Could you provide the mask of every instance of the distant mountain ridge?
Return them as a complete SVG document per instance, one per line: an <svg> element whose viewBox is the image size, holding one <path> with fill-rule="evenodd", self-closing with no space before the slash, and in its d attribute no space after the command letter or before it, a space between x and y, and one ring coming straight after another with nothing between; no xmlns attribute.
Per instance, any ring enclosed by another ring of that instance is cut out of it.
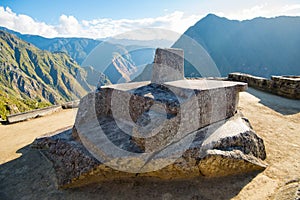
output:
<svg viewBox="0 0 300 200"><path fill-rule="evenodd" d="M47 38L36 35L23 34L0 26L0 30L3 30L15 35L20 38L30 43L43 50L46 50L52 52L62 52L66 53L80 65L84 67L92 66L95 70L105 74L110 80L113 83L130 81L134 76L137 73L147 64L153 61L155 48L153 46L159 44L163 46L167 45L171 46L172 42L165 40L153 40L149 41L131 40L110 38L105 41L103 41L85 38Z"/></svg>
<svg viewBox="0 0 300 200"><path fill-rule="evenodd" d="M82 64L82 66L93 66L97 70L106 74L112 83L122 83L127 82L133 79L143 68L147 64L153 61L155 48L148 48L140 46L125 46L117 44L113 44L109 42L103 42L95 48L85 60Z"/></svg>
<svg viewBox="0 0 300 200"><path fill-rule="evenodd" d="M52 53L48 51L41 50L29 43L22 40L11 34L4 31L0 31L0 114L5 115L43 106L44 105L57 104L79 98L86 94L87 92L95 89L97 84L105 84L110 82L103 74L90 73L91 69L90 67L85 69L81 68L76 62L65 53ZM99 82L92 81L91 76L99 75Z"/></svg>
<svg viewBox="0 0 300 200"><path fill-rule="evenodd" d="M61 37L53 38L47 38L40 36L36 35L24 34L8 29L4 27L0 27L0 29L15 35L21 39L30 43L34 45L38 48L43 50L47 50L51 52L65 52L79 64L81 64L87 56L95 47L101 43L101 41L87 38L59 38Z"/></svg>
<svg viewBox="0 0 300 200"><path fill-rule="evenodd" d="M237 71L265 77L272 75L295 74L300 74L300 17L288 17L284 16L272 18L263 18L261 17L250 20L239 21L235 20L230 20L211 14L209 14L187 30L172 47L181 48L188 52L192 47L184 45L182 41L184 36L188 36L200 44L210 55L216 64L222 76L226 76L228 73ZM192 67L190 63L185 62L186 77L195 71L189 71Z"/></svg>
<svg viewBox="0 0 300 200"><path fill-rule="evenodd" d="M268 77L271 75L287 75L299 74L300 68L300 17L292 17L258 18L243 21L231 20L211 14L209 14L187 30L171 47L184 49L186 57L192 52L194 58L198 58L205 72L209 72L213 66L210 60L214 61L220 76L225 76L229 73L237 71L264 77ZM133 80L144 68L148 64L152 63L154 55L154 48L145 50L145 46L139 46L135 45L135 41L112 39L114 43L104 44L105 43L97 40L81 38L57 38L49 39L38 36L24 35L10 30L28 42L32 43L37 47L54 52L65 52L80 64L84 64L83 67L92 66L95 70L106 74L111 79L112 83L123 82ZM210 59L203 59L204 55L198 55L197 52L193 52L192 45L184 43L183 37L189 37L201 44L211 58ZM209 76L209 73L201 73L194 69L193 65L186 60L185 63L185 76L190 77L197 76ZM99 54L95 56L98 60L91 61L89 57L97 47L101 46L102 43L105 51L106 49L110 55ZM142 74L138 79L148 76ZM137 52L133 49L141 49ZM87 62L81 62L88 58ZM152 70L146 69L147 73ZM160 41L154 41L155 44Z"/></svg>

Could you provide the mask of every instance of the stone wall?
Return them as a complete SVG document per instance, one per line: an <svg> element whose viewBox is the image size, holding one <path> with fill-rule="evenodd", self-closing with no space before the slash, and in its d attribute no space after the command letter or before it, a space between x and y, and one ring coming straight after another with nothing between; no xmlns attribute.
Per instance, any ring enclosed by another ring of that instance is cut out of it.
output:
<svg viewBox="0 0 300 200"><path fill-rule="evenodd" d="M39 117L54 113L62 109L63 108L59 105L53 105L55 106L45 107L47 108L38 109L21 113L11 115L7 116L7 122L10 123L14 123L24 121L30 119Z"/></svg>
<svg viewBox="0 0 300 200"><path fill-rule="evenodd" d="M1 120L1 117L0 119L0 123L8 123L8 124L20 122L35 118L40 117L44 117L42 116L48 115L61 110L62 109L67 109L78 108L79 102L81 101L77 100L74 100L76 101L67 102L61 105L57 105L49 106L44 108L31 110L26 112L19 113L10 115L7 116L7 120Z"/></svg>
<svg viewBox="0 0 300 200"><path fill-rule="evenodd" d="M272 76L271 79L268 79L260 77L253 76L248 74L238 73L230 73L228 76L228 80L233 81L237 81L244 82L248 83L248 86L268 92L281 96L293 99L300 99L300 76Z"/></svg>

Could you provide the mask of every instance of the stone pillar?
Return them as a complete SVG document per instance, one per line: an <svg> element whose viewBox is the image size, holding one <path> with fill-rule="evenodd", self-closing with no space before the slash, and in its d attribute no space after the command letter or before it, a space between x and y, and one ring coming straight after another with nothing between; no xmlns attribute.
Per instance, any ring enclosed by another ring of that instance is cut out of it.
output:
<svg viewBox="0 0 300 200"><path fill-rule="evenodd" d="M151 82L160 84L166 82L179 80L183 80L184 78L184 53L182 49L168 48L164 48L166 49L157 48L156 51L154 61L152 76Z"/></svg>

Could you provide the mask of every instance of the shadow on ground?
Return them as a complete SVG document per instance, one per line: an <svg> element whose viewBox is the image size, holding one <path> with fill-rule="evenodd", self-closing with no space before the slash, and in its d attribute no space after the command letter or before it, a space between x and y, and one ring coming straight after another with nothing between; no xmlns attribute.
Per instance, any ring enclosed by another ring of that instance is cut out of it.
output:
<svg viewBox="0 0 300 200"><path fill-rule="evenodd" d="M9 199L97 199L141 199L145 200L150 199L161 199L165 200L170 199L230 199L238 194L242 188L252 180L257 174L257 173L214 179L199 178L190 180L172 181L161 181L137 178L137 179L100 183L81 188L62 190L57 189L55 173L50 162L46 158L42 156L39 151L26 146L18 151L23 155L19 158L11 161L4 164L0 165L0 199L4 200Z"/></svg>
<svg viewBox="0 0 300 200"><path fill-rule="evenodd" d="M249 87L247 91L247 92L260 99L259 103L260 103L270 108L275 111L280 113L284 115L288 115L295 114L300 112L300 100L295 100L286 98L268 93L258 90Z"/></svg>

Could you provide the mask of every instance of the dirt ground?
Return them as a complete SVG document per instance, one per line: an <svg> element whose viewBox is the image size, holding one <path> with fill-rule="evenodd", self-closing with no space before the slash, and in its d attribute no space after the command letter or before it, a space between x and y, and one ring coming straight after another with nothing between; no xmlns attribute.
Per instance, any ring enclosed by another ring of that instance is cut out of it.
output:
<svg viewBox="0 0 300 200"><path fill-rule="evenodd" d="M0 164L2 164L15 159L21 156L23 154L16 152L20 149L27 145L31 144L34 140L37 137L48 132L51 132L73 125L76 115L77 110L63 110L47 116L9 125L0 125Z"/></svg>
<svg viewBox="0 0 300 200"><path fill-rule="evenodd" d="M107 199L160 199L164 200L173 199L256 199L300 199L300 101L291 100L268 94L249 88L247 92L240 93L240 102L239 109L250 121L256 133L262 137L266 147L268 168L260 173L253 173L214 179L200 178L170 182L139 179L100 183L82 188L63 190L57 189L56 178L50 162L37 151L28 147L37 136L71 126L74 122L76 110L65 110L49 116L11 125L0 125L0 199Z"/></svg>

